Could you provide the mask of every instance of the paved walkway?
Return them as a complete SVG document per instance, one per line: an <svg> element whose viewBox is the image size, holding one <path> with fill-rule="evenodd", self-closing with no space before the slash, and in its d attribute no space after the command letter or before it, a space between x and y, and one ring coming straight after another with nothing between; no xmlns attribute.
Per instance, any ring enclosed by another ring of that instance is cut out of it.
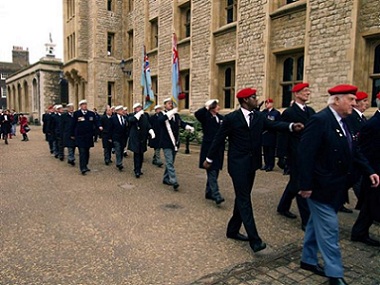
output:
<svg viewBox="0 0 380 285"><path fill-rule="evenodd" d="M107 166L103 164L101 143L97 143L91 151L90 166L91 172L83 177L77 168L51 157L39 127L32 127L29 142L22 142L19 134L6 146L0 140L0 284L129 284L133 285L164 284L323 284L327 280L298 269L303 233L300 229L300 219L290 220L277 215L275 209L288 178L277 169L272 173L258 172L252 196L256 220L261 237L268 245L267 249L257 254L253 253L248 244L231 240L225 238L225 228L232 211L234 195L230 179L224 170L220 175L220 187L226 201L221 207L217 207L211 202L204 199L205 172L198 168L199 148L192 146L190 155L185 155L183 146L176 159L176 167L180 185L179 192L174 192L172 188L162 184L163 169L153 166L150 162L152 151L146 154L143 176L139 179L134 178L131 155L126 159L124 172L119 172L114 165ZM348 238L349 230L357 215L358 214L340 214L342 252L346 269L346 279L352 284L380 285L380 251L358 243L351 243ZM380 238L380 226L375 226L370 230L374 237Z"/></svg>

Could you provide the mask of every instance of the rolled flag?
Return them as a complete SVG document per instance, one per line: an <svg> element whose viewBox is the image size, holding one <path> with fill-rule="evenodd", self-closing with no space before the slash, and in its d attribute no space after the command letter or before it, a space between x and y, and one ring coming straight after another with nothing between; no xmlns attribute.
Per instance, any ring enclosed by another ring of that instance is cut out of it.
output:
<svg viewBox="0 0 380 285"><path fill-rule="evenodd" d="M148 55L146 53L146 48L144 44L143 49L143 61L142 70L141 81L141 85L143 88L143 94L145 98L144 106L144 110L148 109L152 104L154 104L155 99L154 97L154 93L152 89L151 72Z"/></svg>

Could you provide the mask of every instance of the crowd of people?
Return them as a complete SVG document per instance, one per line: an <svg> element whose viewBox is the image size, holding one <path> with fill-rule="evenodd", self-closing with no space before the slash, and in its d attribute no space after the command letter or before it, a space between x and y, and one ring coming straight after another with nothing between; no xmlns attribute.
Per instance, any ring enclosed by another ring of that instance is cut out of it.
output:
<svg viewBox="0 0 380 285"><path fill-rule="evenodd" d="M17 125L21 126L20 127L20 132L23 137L22 141L30 141L27 134L30 129L28 125L28 117L20 112L20 114L16 113L14 109L11 110L7 109L4 110L0 109L0 137L4 142L7 146L9 144L9 140L16 136L17 129Z"/></svg>
<svg viewBox="0 0 380 285"><path fill-rule="evenodd" d="M273 108L274 102L270 97L264 101L265 109L261 111L256 90L251 88L241 89L236 95L240 108L224 116L219 113L220 108L218 99L209 100L193 114L202 125L203 137L198 166L206 171L205 197L219 205L225 201L218 185L219 172L223 167L226 142L228 142L227 167L234 188L235 198L233 213L228 223L226 233L227 238L248 242L255 253L265 249L267 245L261 238L254 219L251 194L257 170L273 171L276 156L290 178L277 207L277 212L287 218L296 219L297 215L290 211L292 200L296 200L301 220L301 228L305 233L300 267L319 275L329 277L329 284L345 284L339 241L338 211L353 212L343 206L349 202L348 192L352 187L358 200L356 208L361 211L352 229L351 240L380 248L380 242L370 237L369 230L373 223L380 220L380 191L379 187L380 157L377 150L380 143L380 92L376 100L378 111L368 120L363 114L369 106L368 95L352 85L338 85L328 90L329 96L326 108L318 112L306 104L312 95L308 83L299 83L292 88L293 100L291 105L281 113ZM158 167L166 166L161 182L172 187L178 192L179 186L174 164L180 144L180 128L194 133L194 127L182 120L171 98L166 98L162 104L154 106L154 114L149 115L140 103L134 103L132 113L124 106L107 106L103 115L88 109L86 100L80 100L78 109L72 104L51 106L43 116L43 130L52 156L64 162L67 147L67 163L75 167L75 148L79 150L79 170L83 176L89 172L90 150L99 137L102 142L105 165L113 164L111 153L115 153L115 166L120 171L124 170L123 160L128 150L133 153L134 174L136 178L141 178L145 152L149 146L154 149L152 163ZM6 110L0 116L2 138L6 141L16 134L14 122L19 122L24 141L28 140L25 128L25 117ZM323 266L318 263L318 251L324 262ZM239 232L243 224L246 234Z"/></svg>

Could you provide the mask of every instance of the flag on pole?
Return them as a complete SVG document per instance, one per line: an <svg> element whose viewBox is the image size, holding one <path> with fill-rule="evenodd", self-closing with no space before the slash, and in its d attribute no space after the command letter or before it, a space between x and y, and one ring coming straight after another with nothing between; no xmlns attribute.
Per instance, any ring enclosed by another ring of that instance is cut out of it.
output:
<svg viewBox="0 0 380 285"><path fill-rule="evenodd" d="M179 100L185 99L186 95L182 92L180 76L179 57L177 46L177 38L175 33L173 33L172 48L172 96L173 104L178 107Z"/></svg>
<svg viewBox="0 0 380 285"><path fill-rule="evenodd" d="M154 97L154 93L152 89L151 72L148 55L147 56L145 44L143 47L143 61L142 70L141 81L141 85L143 88L143 94L145 99L144 106L144 110L146 110L154 103L155 99Z"/></svg>

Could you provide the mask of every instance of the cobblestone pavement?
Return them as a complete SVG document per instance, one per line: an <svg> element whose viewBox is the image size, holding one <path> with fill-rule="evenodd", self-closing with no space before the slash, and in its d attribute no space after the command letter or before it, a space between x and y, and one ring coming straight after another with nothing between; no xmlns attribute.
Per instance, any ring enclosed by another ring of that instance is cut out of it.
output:
<svg viewBox="0 0 380 285"><path fill-rule="evenodd" d="M277 169L269 173L258 171L252 196L257 225L261 236L268 245L267 249L257 254L253 253L248 244L231 240L225 238L225 228L232 211L234 195L230 179L224 170L221 174L219 184L226 201L220 208L204 198L205 172L198 168L199 147L191 146L191 155L184 154L184 145L176 158L176 168L180 186L179 192L174 192L172 188L162 184L163 168L157 168L151 164L152 151L148 151L145 158L144 175L139 179L134 178L131 154L124 162L125 169L120 173L114 165L107 166L103 164L101 143L97 143L91 151L90 165L91 171L87 176L80 175L78 167L73 167L50 156L40 127L32 127L29 142L22 142L19 134L6 145L0 140L0 284L131 284L136 285L161 284L326 284L326 279L299 269L299 263L303 234L300 228L300 219L290 220L276 214L276 206L288 179ZM380 250L349 241L349 231L358 213L353 214L340 214L341 244L347 280L351 284L380 285ZM377 224L370 229L373 237L380 238L380 228ZM295 206L292 211L297 213Z"/></svg>

